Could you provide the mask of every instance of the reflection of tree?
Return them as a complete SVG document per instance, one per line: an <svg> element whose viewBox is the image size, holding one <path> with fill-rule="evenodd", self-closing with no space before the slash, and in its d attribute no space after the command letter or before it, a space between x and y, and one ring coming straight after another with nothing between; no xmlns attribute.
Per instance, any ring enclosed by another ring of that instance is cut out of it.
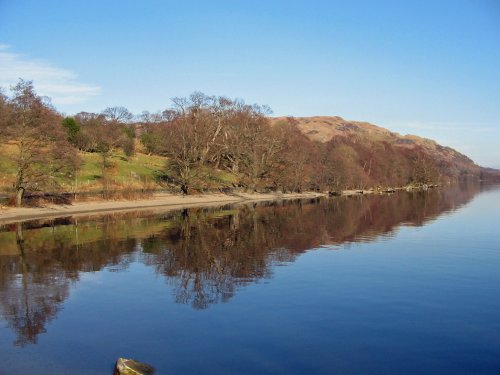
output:
<svg viewBox="0 0 500 375"><path fill-rule="evenodd" d="M2 304L3 315L12 318L9 322L11 326L18 334L15 345L23 346L29 343L36 343L38 335L45 332L45 325L56 316L57 312L60 310L61 304L68 296L68 292L69 280L63 277L53 276L49 283L40 283L34 280L34 274L23 274L20 280L13 282L9 290L1 292L1 297L4 301Z"/></svg>
<svg viewBox="0 0 500 375"><path fill-rule="evenodd" d="M408 193L400 193L389 196L364 196L306 201L292 201L252 204L215 210L203 209L192 209L159 217L153 215L136 217L132 214L103 216L98 219L73 221L68 219L52 222L36 223L7 227L0 235L0 311L17 335L16 345L35 343L39 334L45 332L47 323L55 317L69 293L69 284L78 281L80 273L98 271L106 267L113 271L125 270L135 258L153 268L171 284L177 302L189 304L198 309L229 300L242 286L270 276L275 265L291 262L304 251L323 245L372 240L378 236L390 234L401 224L418 226L446 211L452 210L469 201L478 191L478 185L470 185L466 187Z"/></svg>
<svg viewBox="0 0 500 375"><path fill-rule="evenodd" d="M237 267L237 263L230 256L228 245L234 241L234 234L227 228L232 216L213 219L208 218L203 209L190 214L184 213L181 217L178 225L162 233L160 237L147 238L143 243L144 251L155 255L155 257L148 257L146 261L156 267L157 272L166 275L174 286L177 301L181 303L192 303L195 308L204 308L213 303L227 300L233 295L238 282L234 275L233 267Z"/></svg>
<svg viewBox="0 0 500 375"><path fill-rule="evenodd" d="M19 334L14 344L23 346L29 343L36 343L39 334L45 332L45 325L55 317L60 308L61 303L68 297L69 279L59 270L54 270L47 278L42 269L31 263L29 257L25 253L23 232L22 227L19 223L16 227L16 241L19 251L19 257L0 257L2 264L2 270L7 266L11 272L7 281L3 277L0 293L2 315L9 318L9 325Z"/></svg>
<svg viewBox="0 0 500 375"><path fill-rule="evenodd" d="M190 210L178 215L178 224L142 241L145 263L154 267L158 273L165 275L172 286L178 302L191 304L196 308L205 308L213 303L227 301L241 285L269 276L273 265L293 261L297 255L308 249L328 244L338 244L355 241L369 241L380 235L389 234L401 223L408 225L421 225L426 221L469 200L477 190L458 190L433 190L426 192L403 193L390 196L363 196L339 199L273 203L248 205L224 214L212 215L207 210Z"/></svg>
<svg viewBox="0 0 500 375"><path fill-rule="evenodd" d="M17 335L15 345L23 346L30 343L36 343L39 335L45 332L46 326L56 315L62 307L62 303L68 298L70 283L78 280L80 271L95 271L111 265L116 269L125 269L130 261L128 254L133 250L136 243L134 238L117 241L108 238L113 229L111 222L101 221L100 226L100 240L80 245L68 244L67 231L60 231L55 227L45 227L34 230L38 234L36 243L32 240L33 234L31 230L24 230L20 223L15 226L12 241L17 249L17 254L0 255L0 312ZM77 225L69 227L76 238Z"/></svg>

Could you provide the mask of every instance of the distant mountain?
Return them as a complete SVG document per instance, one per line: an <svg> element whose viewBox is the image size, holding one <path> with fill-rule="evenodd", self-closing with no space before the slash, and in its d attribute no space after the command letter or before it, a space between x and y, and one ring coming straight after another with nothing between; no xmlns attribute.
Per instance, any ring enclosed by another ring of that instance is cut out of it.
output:
<svg viewBox="0 0 500 375"><path fill-rule="evenodd" d="M383 163L385 158L386 162L390 162L390 158L394 159L399 158L411 159L422 158L427 160L445 180L476 179L484 178L493 179L500 177L500 171L482 168L467 156L449 147L443 146L432 140L412 135L401 135L384 128L365 122L361 122L346 120L340 117L315 116L313 117L296 117L292 118L278 117L270 119L273 125L288 123L293 124L310 140L325 144L347 145L355 153L353 157L360 160L375 159ZM372 154L367 158L367 153Z"/></svg>

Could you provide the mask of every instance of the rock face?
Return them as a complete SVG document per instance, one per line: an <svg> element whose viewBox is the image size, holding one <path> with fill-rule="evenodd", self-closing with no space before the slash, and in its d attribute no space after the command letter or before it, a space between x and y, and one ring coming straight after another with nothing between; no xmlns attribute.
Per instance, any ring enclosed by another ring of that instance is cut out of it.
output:
<svg viewBox="0 0 500 375"><path fill-rule="evenodd" d="M114 371L114 375L152 375L155 371L153 367L147 364L142 363L131 359L119 358L116 363Z"/></svg>

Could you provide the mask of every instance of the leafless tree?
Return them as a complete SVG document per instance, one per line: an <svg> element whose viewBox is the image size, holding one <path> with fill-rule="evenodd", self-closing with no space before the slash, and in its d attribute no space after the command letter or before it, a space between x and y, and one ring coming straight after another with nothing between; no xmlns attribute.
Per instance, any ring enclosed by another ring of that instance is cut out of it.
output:
<svg viewBox="0 0 500 375"><path fill-rule="evenodd" d="M126 123L130 122L133 118L134 117L132 113L128 111L128 109L124 107L118 106L116 107L109 107L105 109L102 113L105 117L108 122L125 123Z"/></svg>
<svg viewBox="0 0 500 375"><path fill-rule="evenodd" d="M6 100L3 105L9 107L8 111L2 110L4 119L2 121L2 134L16 144L17 152L12 157L16 166L16 176L14 184L16 195L16 205L21 206L26 190L39 190L57 184L57 178L65 176L75 169L78 162L76 151L68 142L61 124L61 117L46 100L36 94L32 82L20 80L18 84L12 87L12 97Z"/></svg>

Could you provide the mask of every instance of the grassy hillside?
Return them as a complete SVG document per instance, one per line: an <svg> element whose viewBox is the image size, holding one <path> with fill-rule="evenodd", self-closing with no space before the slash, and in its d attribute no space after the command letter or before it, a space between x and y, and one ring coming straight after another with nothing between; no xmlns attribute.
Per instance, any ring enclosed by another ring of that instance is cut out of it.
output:
<svg viewBox="0 0 500 375"><path fill-rule="evenodd" d="M166 167L165 158L158 156L142 154L140 153L130 157L126 157L121 150L117 150L111 157L109 161L110 166L108 172L113 183L120 184L128 184L133 186L140 187L154 180L155 174ZM102 163L99 154L95 153L79 152L82 162L82 167L78 172L76 182L79 186L79 190L86 191L101 190ZM1 144L0 159L1 181L0 190L5 192L10 190L14 182L16 171L15 165L13 159L18 151L16 144ZM61 186L62 190L71 191L74 187L75 181L57 181Z"/></svg>
<svg viewBox="0 0 500 375"><path fill-rule="evenodd" d="M169 173L168 158L156 155L149 155L139 151L134 156L126 156L122 150L118 149L109 157L107 173L109 181L108 186L109 190L138 189L163 189L167 186L159 181L159 176ZM74 192L76 187L76 192L99 192L103 190L102 171L102 160L100 154L79 151L79 155L83 163L74 180L67 180L58 179L55 191ZM5 143L0 145L0 193L10 193L16 176L15 157L18 151L15 143ZM227 172L207 168L203 176L205 182L203 186L211 190L219 187L229 186L236 180L236 176Z"/></svg>

